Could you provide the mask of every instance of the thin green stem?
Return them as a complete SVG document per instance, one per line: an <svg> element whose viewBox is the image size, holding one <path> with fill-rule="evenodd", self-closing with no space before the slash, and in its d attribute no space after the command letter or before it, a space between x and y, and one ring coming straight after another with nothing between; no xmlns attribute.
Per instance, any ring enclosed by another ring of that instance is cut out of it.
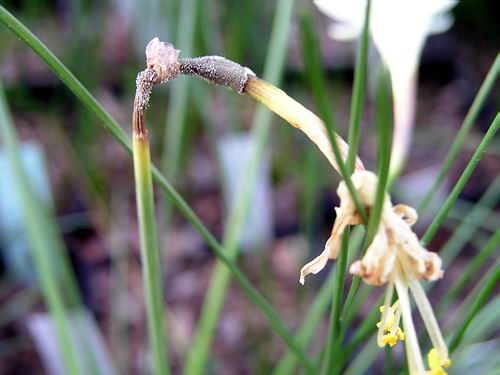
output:
<svg viewBox="0 0 500 375"><path fill-rule="evenodd" d="M305 348L311 339L318 325L321 321L321 318L329 305L333 291L335 287L335 281L337 274L336 269L337 265L334 264L327 278L323 283L322 287L317 294L306 317L297 332L295 336L300 344ZM356 227L353 231L349 243L349 247L347 263L350 263L359 253L364 231L362 227ZM296 361L292 353L288 351L273 372L273 375L282 375L289 374L293 371ZM342 314L339 319L342 320Z"/></svg>
<svg viewBox="0 0 500 375"><path fill-rule="evenodd" d="M391 348L387 346L385 349L385 372L384 370L385 375L392 375L394 372L394 361L392 348Z"/></svg>
<svg viewBox="0 0 500 375"><path fill-rule="evenodd" d="M477 272L484 263L491 257L495 250L500 249L500 230L497 230L492 236L488 242L474 258L469 263L464 272L462 272L458 279L454 281L450 288L442 298L439 307L439 311L444 311L446 308L458 295L465 287L467 283Z"/></svg>
<svg viewBox="0 0 500 375"><path fill-rule="evenodd" d="M496 286L498 281L500 277L500 269L497 262L494 266L490 275L485 282L479 293L470 306L467 312L463 318L460 325L454 330L455 334L450 341L449 348L450 353L453 353L458 347L466 331L474 318L479 311L481 307L486 301Z"/></svg>
<svg viewBox="0 0 500 375"><path fill-rule="evenodd" d="M343 235L339 258L336 267L336 277L330 319L327 339L325 364L323 370L323 374L332 374L335 366L336 365L335 360L339 360L339 353L336 347L338 342L338 336L340 332L340 316L347 263L347 259L349 240L349 230L346 230Z"/></svg>
<svg viewBox="0 0 500 375"><path fill-rule="evenodd" d="M334 289L336 276L335 266L333 267L327 277L313 302L309 311L295 335L297 341L304 349L313 336L316 328L320 321L331 300L332 293L330 292ZM295 357L291 351L288 351L280 361L272 373L272 375L286 375L292 373L296 363Z"/></svg>
<svg viewBox="0 0 500 375"><path fill-rule="evenodd" d="M500 125L500 114L497 114L480 144L474 153L471 159L443 205L434 218L421 240L422 246L427 246L434 236L439 228L442 224L456 201L459 195L468 181L479 162L489 143L493 138Z"/></svg>
<svg viewBox="0 0 500 375"><path fill-rule="evenodd" d="M376 324L377 320L380 316L378 308L373 308L367 316L363 320L360 326L356 330L348 344L343 348L341 356L343 358L349 358L353 351L373 333L376 329ZM383 304L384 295L381 295L377 301L373 306L379 306Z"/></svg>
<svg viewBox="0 0 500 375"><path fill-rule="evenodd" d="M150 160L149 142L146 137L137 137L134 133L133 142L133 153L137 209L138 213L141 257L146 304L149 341L153 359L153 373L157 375L168 374L167 352L165 322L165 313L162 289L162 275L160 265L160 259L156 236L156 224Z"/></svg>
<svg viewBox="0 0 500 375"><path fill-rule="evenodd" d="M348 170L353 173L357 154L359 147L361 131L360 132L361 122L361 116L363 111L366 85L367 69L367 62L369 38L369 27L371 7L371 0L368 0L366 4L365 16L362 34L358 47L354 76L353 90L351 104L349 122L349 134L348 138L349 150L347 161Z"/></svg>
<svg viewBox="0 0 500 375"><path fill-rule="evenodd" d="M467 211L466 218L463 218L462 222L453 231L453 233L444 245L440 249L439 254L444 264L447 265L451 263L470 240L480 227L483 222L487 219L491 220L490 214L498 201L500 196L500 177L497 177L494 182L490 185L486 191L475 205Z"/></svg>
<svg viewBox="0 0 500 375"><path fill-rule="evenodd" d="M351 175L354 169L349 169L343 159L338 145L336 141L336 126L330 105L326 95L325 80L321 65L320 54L314 31L310 14L304 11L301 16L303 52L303 56L311 87L312 87L316 105L321 117L324 121L328 137L331 144L335 159L340 170L341 176L345 182L351 196L364 223L367 223L367 215L365 207L362 204L359 195L352 182Z"/></svg>
<svg viewBox="0 0 500 375"><path fill-rule="evenodd" d="M247 213L250 206L250 200L258 170L261 162L269 131L272 113L263 107L259 106L252 123L252 137L253 142L249 159L244 169L245 173L238 186L228 218L223 243L227 255L232 261L236 258L239 248L239 242L247 217ZM192 346L189 352L183 373L187 375L198 375L204 371L209 349L225 298L226 292L230 279L230 275L227 269L221 262L217 262L207 292ZM276 4L275 18L264 71L264 78L271 83L278 83L281 77L284 65L288 33L294 0L281 0ZM308 365L308 370L312 371L313 367Z"/></svg>
<svg viewBox="0 0 500 375"><path fill-rule="evenodd" d="M179 164L182 148L183 150L183 135L186 122L186 116L188 112L189 84L189 79L185 78L181 78L169 84L170 88L170 96L168 107L169 108L166 120L166 129L164 136L163 156L161 165L162 171L174 185L178 174ZM175 45L180 49L185 56L191 56L193 52L193 44L196 25L196 11L199 0L183 0L179 6L179 17L177 25L177 36ZM164 216L169 215L171 210L169 206L164 212ZM167 221L169 217L164 217Z"/></svg>
<svg viewBox="0 0 500 375"><path fill-rule="evenodd" d="M314 365L293 338L277 314L241 271L232 259L226 255L225 250L203 224L199 218L187 203L153 164L152 169L153 177L179 211L193 226L221 262L228 268L248 297L261 311L266 318L270 325L294 353L304 366L314 372ZM126 133L111 116L67 68L38 38L2 6L0 6L0 21L6 26L42 59L83 104L101 120L103 125L111 134L128 152L132 153L131 143Z"/></svg>
<svg viewBox="0 0 500 375"><path fill-rule="evenodd" d="M430 190L422 200L418 207L418 211L420 215L427 209L434 195L441 184L442 184L458 154L466 139L471 127L476 120L489 94L493 88L499 73L500 73L500 55L498 55L491 67L462 124L459 131L455 137L453 142L438 173L438 175Z"/></svg>
<svg viewBox="0 0 500 375"><path fill-rule="evenodd" d="M353 278L342 310L341 315L343 317L347 316L352 306L357 293L361 283L361 278L357 276L354 276Z"/></svg>
<svg viewBox="0 0 500 375"><path fill-rule="evenodd" d="M55 329L59 342L66 371L70 374L77 375L82 373L73 341L70 335L72 331L67 314L60 282L54 270L51 254L63 251L58 240L49 237L56 236L57 229L52 227L52 223L46 208L37 197L30 184L20 158L17 136L12 121L8 112L6 101L4 97L3 88L0 83L0 135L6 150L8 161L12 168L13 181L17 188L24 222L26 226L27 235L32 247L33 262L37 269L43 295L51 315L54 320Z"/></svg>
<svg viewBox="0 0 500 375"><path fill-rule="evenodd" d="M376 99L376 122L378 145L377 149L378 169L378 183L374 203L370 215L367 227L364 245L364 252L372 242L378 229L386 196L386 190L388 186L390 160L391 158L392 132L392 111L391 100L390 77L388 71L384 69L379 78Z"/></svg>
<svg viewBox="0 0 500 375"><path fill-rule="evenodd" d="M378 229L386 196L386 192L388 184L392 141L392 112L391 99L390 78L388 72L384 69L379 78L376 99L376 119L378 146L377 150L378 168L378 181L375 199L368 221L365 238L363 245L363 254L372 242ZM354 277L349 290L347 298L342 311L341 316L345 316L351 307L353 301L357 294L361 280L359 277ZM339 340L343 339L344 326L339 336Z"/></svg>

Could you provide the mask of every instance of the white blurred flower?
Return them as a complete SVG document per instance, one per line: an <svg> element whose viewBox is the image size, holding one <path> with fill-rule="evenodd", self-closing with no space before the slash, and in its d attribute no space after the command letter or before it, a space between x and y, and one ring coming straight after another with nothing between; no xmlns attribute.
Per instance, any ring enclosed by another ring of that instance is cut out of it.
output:
<svg viewBox="0 0 500 375"><path fill-rule="evenodd" d="M394 138L391 165L391 176L397 174L403 165L410 143L415 111L416 88L418 63L426 38L431 34L445 32L451 25L454 18L447 12L458 3L452 0L372 0L370 23L370 34L377 49L390 72L392 84L394 107ZM329 27L329 34L332 38L343 41L352 40L359 36L363 28L366 0L315 0L314 2L321 12L337 21Z"/></svg>

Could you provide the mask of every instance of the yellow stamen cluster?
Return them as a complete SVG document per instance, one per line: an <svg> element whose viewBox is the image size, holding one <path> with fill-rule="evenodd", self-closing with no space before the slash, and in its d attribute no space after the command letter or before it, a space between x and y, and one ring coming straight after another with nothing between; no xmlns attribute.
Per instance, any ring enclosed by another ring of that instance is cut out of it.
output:
<svg viewBox="0 0 500 375"><path fill-rule="evenodd" d="M380 334L379 335L380 339L378 341L379 346L382 347L388 344L390 347L394 347L398 341L404 341L405 335L399 326L399 321L401 315L399 309L399 300L394 305L390 307L388 312L384 315L385 310L385 306L380 306L380 311L382 315L381 321L376 325L379 329ZM383 328L382 325L382 321L384 321Z"/></svg>
<svg viewBox="0 0 500 375"><path fill-rule="evenodd" d="M437 349L434 348L429 351L428 356L428 361L431 375L446 375L447 373L444 369L444 368L448 368L451 364L451 360L447 358L443 359L441 358Z"/></svg>

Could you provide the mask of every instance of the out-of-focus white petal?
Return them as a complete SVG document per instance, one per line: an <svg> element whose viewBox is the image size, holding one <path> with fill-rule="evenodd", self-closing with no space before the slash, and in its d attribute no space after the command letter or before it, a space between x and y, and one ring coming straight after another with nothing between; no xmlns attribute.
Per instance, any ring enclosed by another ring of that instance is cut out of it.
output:
<svg viewBox="0 0 500 375"><path fill-rule="evenodd" d="M314 0L314 4L318 7L318 9L328 17L340 22L347 22L362 25L363 23L364 13L366 5L366 0Z"/></svg>
<svg viewBox="0 0 500 375"><path fill-rule="evenodd" d="M430 34L437 34L442 33L448 30L452 25L454 21L454 17L451 14L447 13L446 14L442 14L435 17L432 23L430 30Z"/></svg>
<svg viewBox="0 0 500 375"><path fill-rule="evenodd" d="M454 0L372 0L370 24L370 33L373 41L382 59L389 69L391 77L394 102L394 137L390 172L391 178L398 174L404 163L411 141L411 137L415 113L416 79L418 64L423 47L428 35L445 31L452 25L453 17L446 13L458 3ZM352 39L361 33L367 0L318 0L314 2L321 12L336 21L329 30L329 35L333 38L344 41Z"/></svg>
<svg viewBox="0 0 500 375"><path fill-rule="evenodd" d="M355 40L359 36L360 30L356 25L344 23L334 23L328 27L327 33L331 38L342 42L346 42Z"/></svg>

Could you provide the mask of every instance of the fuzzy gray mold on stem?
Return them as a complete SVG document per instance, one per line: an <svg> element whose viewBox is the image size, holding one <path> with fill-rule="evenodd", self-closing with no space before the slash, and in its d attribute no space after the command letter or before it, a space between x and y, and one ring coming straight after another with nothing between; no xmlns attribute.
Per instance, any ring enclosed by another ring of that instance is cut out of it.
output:
<svg viewBox="0 0 500 375"><path fill-rule="evenodd" d="M232 61L219 56L204 56L204 57L180 59L180 70L182 74L198 76L210 83L227 87L241 94L243 94L249 78L256 76L251 70Z"/></svg>
<svg viewBox="0 0 500 375"><path fill-rule="evenodd" d="M147 137L147 130L145 124L144 117L145 111L148 105L151 92L153 86L157 80L158 75L154 69L149 68L139 73L136 79L136 92L134 101L133 122L133 132L134 136L143 137Z"/></svg>

